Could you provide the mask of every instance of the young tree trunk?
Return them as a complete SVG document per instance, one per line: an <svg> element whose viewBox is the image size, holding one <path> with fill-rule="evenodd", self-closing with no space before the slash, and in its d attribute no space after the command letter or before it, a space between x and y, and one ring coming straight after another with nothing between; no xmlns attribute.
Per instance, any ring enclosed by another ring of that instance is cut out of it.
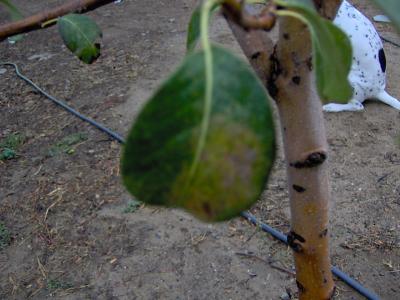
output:
<svg viewBox="0 0 400 300"><path fill-rule="evenodd" d="M288 242L294 253L297 283L301 300L331 299L334 289L334 284L332 279L328 237L329 237L328 226L329 185L326 162L327 154L327 147L321 103L316 92L312 69L312 52L309 31L303 24L292 18L282 18L280 24L281 30L276 54L276 63L275 98L279 110L286 163L291 212L291 230L288 236Z"/></svg>
<svg viewBox="0 0 400 300"><path fill-rule="evenodd" d="M328 209L330 194L326 160L327 156L327 146L321 102L317 94L314 77L312 70L312 53L310 37L307 27L302 23L292 18L282 18L279 25L280 33L278 42L274 50L270 39L265 40L264 47L260 42L251 44L251 40L263 37L261 33L242 30L229 19L228 21L235 36L254 69L265 84L270 94L276 101L279 110L286 163L291 212L291 230L288 236L288 242L294 252L297 282L300 300L321 300L330 299L334 292L329 250ZM333 20L341 0L313 0L322 15ZM259 59L260 54L270 53L269 60Z"/></svg>

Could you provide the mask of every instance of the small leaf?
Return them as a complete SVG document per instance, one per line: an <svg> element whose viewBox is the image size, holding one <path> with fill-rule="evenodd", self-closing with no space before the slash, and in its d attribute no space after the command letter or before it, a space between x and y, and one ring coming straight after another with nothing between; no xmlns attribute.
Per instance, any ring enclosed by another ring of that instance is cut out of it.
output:
<svg viewBox="0 0 400 300"><path fill-rule="evenodd" d="M311 35L314 54L314 65L316 72L317 90L323 102L335 101L345 103L351 98L353 91L351 86L348 81L348 75L351 68L352 60L352 49L350 41L346 34L331 22L319 16L310 0L276 0L277 3L288 8L288 11L283 10L279 11L279 15L284 15L297 17L308 25Z"/></svg>
<svg viewBox="0 0 400 300"><path fill-rule="evenodd" d="M7 0L0 0L0 3L4 5L7 9L10 14L12 20L15 20L13 21L19 20L23 18L23 14L20 11L11 1Z"/></svg>
<svg viewBox="0 0 400 300"><path fill-rule="evenodd" d="M195 9L192 14L188 27L187 34L186 48L187 52L188 53L194 50L197 44L198 40L200 36L200 24L201 10L202 6L200 3ZM219 4L216 4L212 7L211 12L215 11L219 6Z"/></svg>
<svg viewBox="0 0 400 300"><path fill-rule="evenodd" d="M20 11L11 1L7 0L0 0L0 3L4 5L7 9L13 21L17 21L23 19L23 15ZM8 41L13 44L23 39L23 35L22 34L18 34L8 38Z"/></svg>
<svg viewBox="0 0 400 300"><path fill-rule="evenodd" d="M58 26L61 37L68 48L71 51L82 61L89 64L93 62L100 54L100 44L96 41L102 37L102 32L95 22L88 17L83 15L69 14L58 19Z"/></svg>
<svg viewBox="0 0 400 300"><path fill-rule="evenodd" d="M15 151L15 150L7 148L5 148L0 154L0 161L5 160L7 160L12 159L17 157L17 155Z"/></svg>
<svg viewBox="0 0 400 300"><path fill-rule="evenodd" d="M211 221L227 220L247 209L258 199L264 188L273 162L275 153L274 130L272 113L265 90L256 76L245 63L227 51L213 46L213 84L212 105L206 139L198 164L192 175L190 171L195 158L203 120L205 91L205 75L204 52L199 52L188 55L175 74L171 76L148 102L138 117L130 132L124 148L121 167L124 182L128 190L139 200L149 204L184 208L202 220Z"/></svg>
<svg viewBox="0 0 400 300"><path fill-rule="evenodd" d="M376 3L389 17L392 21L398 30L400 30L400 1L398 0L372 0L372 2Z"/></svg>

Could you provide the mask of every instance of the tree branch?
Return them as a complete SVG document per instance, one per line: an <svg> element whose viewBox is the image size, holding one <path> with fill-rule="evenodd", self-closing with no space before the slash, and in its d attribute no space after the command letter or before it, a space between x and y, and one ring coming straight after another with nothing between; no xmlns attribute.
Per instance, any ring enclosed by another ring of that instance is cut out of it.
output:
<svg viewBox="0 0 400 300"><path fill-rule="evenodd" d="M332 0L328 1L320 0L314 0L315 5L322 16L331 20L333 20L336 15L338 9L343 0Z"/></svg>
<svg viewBox="0 0 400 300"><path fill-rule="evenodd" d="M274 43L265 31L259 30L247 30L237 23L237 21L232 16L230 11L224 6L222 11L225 18L242 50L257 74L267 88L272 66L270 58L274 51ZM255 9L248 7L243 9L249 16Z"/></svg>
<svg viewBox="0 0 400 300"><path fill-rule="evenodd" d="M276 6L270 3L259 13L255 14L250 14L248 10L243 8L243 3L236 0L225 0L223 4L224 11L226 16L230 18L236 23L246 30L253 29L259 29L270 30L275 26L276 16L273 12Z"/></svg>
<svg viewBox="0 0 400 300"><path fill-rule="evenodd" d="M84 13L95 9L101 6L114 2L114 0L72 0L62 5L31 16L19 21L8 23L0 26L0 41L17 34L29 32L35 30L44 28L43 24L48 21L73 12L78 13ZM56 24L54 23L50 23L49 26Z"/></svg>

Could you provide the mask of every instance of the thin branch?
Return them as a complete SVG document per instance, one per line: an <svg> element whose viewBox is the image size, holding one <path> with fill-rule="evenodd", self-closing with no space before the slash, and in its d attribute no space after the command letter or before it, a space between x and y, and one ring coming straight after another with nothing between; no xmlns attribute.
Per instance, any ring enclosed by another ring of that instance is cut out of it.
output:
<svg viewBox="0 0 400 300"><path fill-rule="evenodd" d="M52 22L49 23L48 21L70 13L84 13L95 9L99 7L110 3L116 0L72 0L62 5L31 16L19 21L11 22L0 26L0 41L17 34L29 32L35 30L44 28L45 23L47 27L56 24Z"/></svg>
<svg viewBox="0 0 400 300"><path fill-rule="evenodd" d="M247 30L237 23L237 21L224 6L223 9L223 14L231 29L235 38L239 44L243 52L249 61L255 71L265 86L268 86L272 65L270 58L274 51L274 42L264 30ZM243 8L244 14L249 15L253 12L251 7Z"/></svg>
<svg viewBox="0 0 400 300"><path fill-rule="evenodd" d="M231 19L236 23L246 30L255 29L259 29L270 30L274 27L276 20L276 16L273 12L276 6L270 3L257 15L250 14L247 10L243 8L243 1L239 2L236 0L225 0L223 4L225 15Z"/></svg>
<svg viewBox="0 0 400 300"><path fill-rule="evenodd" d="M332 0L328 1L320 0L314 0L314 4L315 4L318 10L323 17L333 20L337 13L337 11L339 7L343 0Z"/></svg>

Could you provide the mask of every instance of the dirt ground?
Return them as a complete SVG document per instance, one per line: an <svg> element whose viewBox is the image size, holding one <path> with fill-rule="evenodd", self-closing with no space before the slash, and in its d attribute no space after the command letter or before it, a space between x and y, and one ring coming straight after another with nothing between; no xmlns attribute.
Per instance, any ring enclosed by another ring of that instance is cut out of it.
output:
<svg viewBox="0 0 400 300"><path fill-rule="evenodd" d="M212 225L201 223L182 211L136 206L121 184L119 174L120 145L101 133L52 104L15 76L11 68L0 69L0 143L13 136L16 141L16 158L0 161L0 223L11 238L0 245L0 299L296 299L291 254L289 249L240 218L224 223ZM184 53L186 24L196 0L141 1L127 0L119 5L109 5L90 13L103 29L102 55L94 65L86 66L69 54L62 44L55 28L30 33L18 44L0 43L0 61L10 61L19 64L21 71L51 94L64 100L73 107L125 135L139 108L156 87L180 61ZM362 113L325 114L330 148L330 168L333 196L331 230L333 263L385 299L398 299L400 288L400 147L397 142L400 135L400 113L381 103L369 102ZM285 232L289 230L288 200L283 159L281 153L265 194L252 211L263 221ZM385 42L388 65L388 92L400 99L400 49ZM213 38L240 52L223 20L217 19L213 27ZM27 15L64 1L45 0L28 1L16 1ZM337 299L363 299L358 294L338 281ZM399 42L400 38L388 24L376 24L383 36ZM370 17L380 12L363 0L355 4ZM1 9L0 19L3 23L7 15Z"/></svg>

